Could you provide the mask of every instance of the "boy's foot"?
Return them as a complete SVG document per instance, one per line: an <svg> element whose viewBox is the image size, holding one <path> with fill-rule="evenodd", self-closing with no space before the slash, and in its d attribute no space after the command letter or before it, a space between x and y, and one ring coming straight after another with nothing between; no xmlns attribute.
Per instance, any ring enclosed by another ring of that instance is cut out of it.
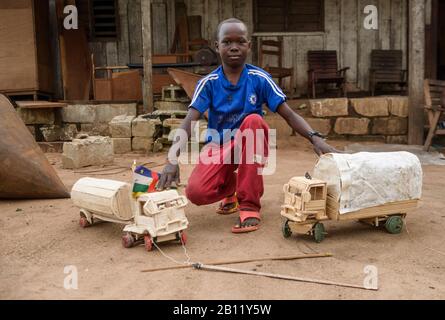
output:
<svg viewBox="0 0 445 320"><path fill-rule="evenodd" d="M223 215L227 215L232 214L238 211L239 210L239 206L236 194L234 194L234 195L224 198L216 212L219 214Z"/></svg>
<svg viewBox="0 0 445 320"><path fill-rule="evenodd" d="M240 212L240 216L238 220L238 223L233 227L232 228L232 232L235 233L245 233L255 231L259 229L259 225L261 220L260 215L258 211L254 211L242 210Z"/></svg>

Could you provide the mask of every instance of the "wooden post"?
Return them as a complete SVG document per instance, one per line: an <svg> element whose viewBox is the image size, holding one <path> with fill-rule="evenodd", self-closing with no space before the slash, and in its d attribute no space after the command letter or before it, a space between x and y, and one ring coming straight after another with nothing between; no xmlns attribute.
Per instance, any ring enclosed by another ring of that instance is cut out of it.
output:
<svg viewBox="0 0 445 320"><path fill-rule="evenodd" d="M143 93L144 111L149 113L153 111L153 101L152 78L152 46L151 23L151 0L141 0L142 29L142 36L143 58L143 69L144 78L143 87Z"/></svg>
<svg viewBox="0 0 445 320"><path fill-rule="evenodd" d="M423 86L425 70L425 0L409 0L409 7L409 63L408 87L409 91L409 113L408 142L412 145L423 145L424 129L424 112L423 108L424 100Z"/></svg>

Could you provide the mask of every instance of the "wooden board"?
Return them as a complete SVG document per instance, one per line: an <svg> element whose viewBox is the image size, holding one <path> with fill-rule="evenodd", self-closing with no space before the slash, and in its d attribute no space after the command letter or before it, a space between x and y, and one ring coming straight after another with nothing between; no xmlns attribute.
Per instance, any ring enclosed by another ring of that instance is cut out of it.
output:
<svg viewBox="0 0 445 320"><path fill-rule="evenodd" d="M394 214L404 214L416 208L418 204L418 200L408 200L390 203L370 208L363 209L358 211L349 213L341 214L339 212L339 205L337 201L332 197L328 195L327 200L327 214L331 220L343 221L348 220L354 220L363 219Z"/></svg>
<svg viewBox="0 0 445 320"><path fill-rule="evenodd" d="M138 70L130 70L132 71L121 72L117 72L113 73L112 78L112 100L135 100L139 101L142 100L142 78Z"/></svg>
<svg viewBox="0 0 445 320"><path fill-rule="evenodd" d="M61 50L62 70L64 94L64 100L89 100L90 96L92 67L91 58L87 41L85 30L79 26L79 29L66 30L62 29L60 40Z"/></svg>
<svg viewBox="0 0 445 320"><path fill-rule="evenodd" d="M36 55L36 49L34 35L34 21L31 1L23 0L18 1L8 0L0 2L0 19L2 26L0 29L0 37L1 41L0 52L0 91L6 91L37 90Z"/></svg>
<svg viewBox="0 0 445 320"><path fill-rule="evenodd" d="M31 109L48 108L60 108L65 107L68 105L65 103L58 102L38 101L16 101L17 106L21 108Z"/></svg>

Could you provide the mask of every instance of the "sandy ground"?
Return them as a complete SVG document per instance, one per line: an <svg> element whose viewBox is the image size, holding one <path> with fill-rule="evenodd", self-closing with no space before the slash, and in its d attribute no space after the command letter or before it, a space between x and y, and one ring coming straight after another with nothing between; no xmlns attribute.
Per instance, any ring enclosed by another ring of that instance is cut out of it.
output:
<svg viewBox="0 0 445 320"><path fill-rule="evenodd" d="M324 242L317 244L309 237L299 236L284 239L280 231L281 219L279 212L282 199L282 186L291 176L302 175L313 167L316 157L309 146L299 139L279 149L276 175L265 177L265 194L263 198L263 221L261 230L250 234L236 235L229 232L237 216L219 216L215 214L216 205L197 207L191 204L186 211L189 221L187 250L193 261L203 262L319 252L332 252L334 257L326 258L239 264L231 267L363 285L364 267L371 264L378 268L378 291L372 291L281 280L260 277L185 269L141 274L143 269L175 265L158 251L146 252L142 246L124 250L121 244L121 225L104 223L82 230L78 224L79 211L69 200L7 201L0 202L1 245L0 250L0 298L5 299L445 299L445 259L443 245L445 241L445 214L443 210L445 183L445 167L425 166L423 197L419 209L406 217L408 229L399 235L392 235L357 222L324 223L329 233ZM50 160L69 190L78 178L89 175L61 169L60 154L47 154ZM64 266L75 265L78 271L78 290L64 290ZM153 161L161 165L165 156L161 154L151 157L131 155L117 158L115 164L129 166L135 157L139 162ZM162 243L161 248L169 255L178 260L185 260L183 248L176 243ZM127 171L117 174L97 177L131 181L131 172ZM185 164L182 168L183 181L189 176L192 166ZM341 148L346 142L333 142Z"/></svg>

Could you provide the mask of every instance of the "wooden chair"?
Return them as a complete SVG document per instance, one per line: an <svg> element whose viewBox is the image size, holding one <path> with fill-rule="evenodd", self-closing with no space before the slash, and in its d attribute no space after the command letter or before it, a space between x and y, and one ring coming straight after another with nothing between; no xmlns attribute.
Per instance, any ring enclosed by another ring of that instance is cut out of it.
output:
<svg viewBox="0 0 445 320"><path fill-rule="evenodd" d="M439 120L440 122L442 116L445 111L445 81L426 79L424 82L425 106L425 110L427 111L429 126L429 130L424 146L424 150L428 151L431 145L434 136L439 135L445 135L445 129L438 128Z"/></svg>
<svg viewBox="0 0 445 320"><path fill-rule="evenodd" d="M293 68L287 68L283 67L282 59L283 53L283 42L281 37L279 37L278 40L260 40L259 45L259 65L266 71L274 78L278 79L280 87L284 87L283 79L289 77L290 77L291 95L294 93L293 82ZM278 66L271 66L268 64L264 66L264 55L276 56L278 59Z"/></svg>
<svg viewBox="0 0 445 320"><path fill-rule="evenodd" d="M406 78L406 70L402 69L402 60L403 54L402 50L372 50L371 55L370 83L370 87L372 92L372 96L374 96L376 88L378 84L395 84L400 86L402 90L406 87L407 83Z"/></svg>
<svg viewBox="0 0 445 320"><path fill-rule="evenodd" d="M349 66L338 70L337 53L336 51L325 50L327 51L308 51L308 63L309 67L308 74L308 95L312 92L312 97L316 99L316 85L321 83L324 84L335 83L345 97L347 95L346 88L346 72L349 68Z"/></svg>

